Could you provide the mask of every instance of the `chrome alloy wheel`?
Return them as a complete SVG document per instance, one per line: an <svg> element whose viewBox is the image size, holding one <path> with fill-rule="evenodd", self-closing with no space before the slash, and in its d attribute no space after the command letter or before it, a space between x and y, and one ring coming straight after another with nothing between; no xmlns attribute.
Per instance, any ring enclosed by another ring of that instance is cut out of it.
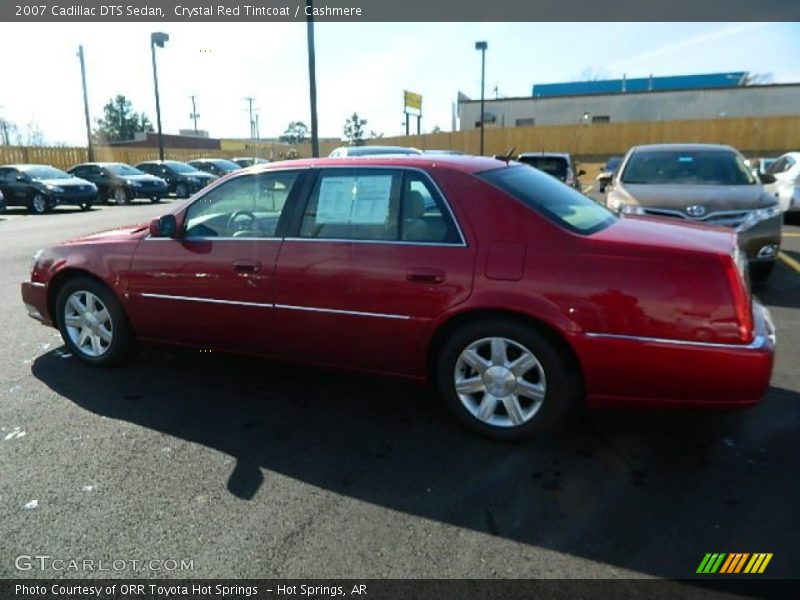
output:
<svg viewBox="0 0 800 600"><path fill-rule="evenodd" d="M79 290L69 296L64 306L64 324L71 340L80 352L90 357L99 357L106 353L111 345L113 338L113 323L108 309L98 297L92 293L84 290Z"/></svg>
<svg viewBox="0 0 800 600"><path fill-rule="evenodd" d="M44 214L47 210L47 200L43 194L37 193L33 198L32 202L33 210L36 214Z"/></svg>
<svg viewBox="0 0 800 600"><path fill-rule="evenodd" d="M473 342L462 351L456 362L454 374L454 384L456 393L462 403L475 418L489 425L508 428L523 425L532 419L541 408L546 392L546 380L543 367L531 351L515 341L501 337L488 337Z"/></svg>

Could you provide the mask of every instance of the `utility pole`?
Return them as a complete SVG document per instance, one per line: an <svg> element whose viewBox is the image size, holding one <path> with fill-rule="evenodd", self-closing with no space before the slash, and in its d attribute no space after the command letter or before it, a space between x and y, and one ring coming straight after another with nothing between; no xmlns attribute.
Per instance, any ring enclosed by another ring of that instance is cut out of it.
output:
<svg viewBox="0 0 800 600"><path fill-rule="evenodd" d="M84 111L87 140L87 144L88 162L94 162L94 149L92 140L89 109L84 57L83 46L79 44L78 54L81 71L82 85L84 104Z"/></svg>
<svg viewBox="0 0 800 600"><path fill-rule="evenodd" d="M248 102L249 108L250 137L251 140L255 138L255 123L253 113L253 103L256 98L250 97L243 98Z"/></svg>
<svg viewBox="0 0 800 600"><path fill-rule="evenodd" d="M310 99L311 121L311 141L312 157L318 158L320 153L319 146L317 111L316 74L315 76L315 53L314 30L312 6L312 0L306 0L307 28L308 62Z"/></svg>
<svg viewBox="0 0 800 600"><path fill-rule="evenodd" d="M194 132L196 136L198 132L197 121L200 115L197 113L196 106L196 98L195 94L190 96L192 103L192 112L189 117L193 119L194 127Z"/></svg>
<svg viewBox="0 0 800 600"><path fill-rule="evenodd" d="M169 35L162 32L155 32L151 34L151 48L155 96L158 133L159 158L162 162L164 159L164 147L161 120L160 105L155 47L157 46L163 48L165 43L169 40Z"/></svg>
<svg viewBox="0 0 800 600"><path fill-rule="evenodd" d="M480 155L484 155L484 132L485 110L485 56L488 45L486 41L479 41L475 43L475 49L481 51L482 58L481 63L481 87L480 110Z"/></svg>

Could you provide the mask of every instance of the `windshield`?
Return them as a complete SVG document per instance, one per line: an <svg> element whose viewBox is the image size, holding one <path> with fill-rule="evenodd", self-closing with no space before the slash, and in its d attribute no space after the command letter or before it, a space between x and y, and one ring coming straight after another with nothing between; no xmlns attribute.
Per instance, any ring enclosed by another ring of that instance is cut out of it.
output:
<svg viewBox="0 0 800 600"><path fill-rule="evenodd" d="M388 155L392 154L397 155L415 155L420 154L420 152L409 148L397 147L372 147L364 146L362 147L355 147L347 149L347 155L354 156L384 155Z"/></svg>
<svg viewBox="0 0 800 600"><path fill-rule="evenodd" d="M180 173L196 173L199 171L190 165L184 163L178 162L167 162L166 165L174 171Z"/></svg>
<svg viewBox="0 0 800 600"><path fill-rule="evenodd" d="M604 170L607 171L614 171L620 165L621 161L621 157L615 157L609 159L605 165Z"/></svg>
<svg viewBox="0 0 800 600"><path fill-rule="evenodd" d="M630 184L672 184L695 185L750 185L756 183L756 179L739 155L729 150L640 150L633 153L627 163L621 181Z"/></svg>
<svg viewBox="0 0 800 600"><path fill-rule="evenodd" d="M124 176L129 175L131 176L136 175L144 175L144 172L131 166L121 163L112 163L103 165L108 171L115 174Z"/></svg>
<svg viewBox="0 0 800 600"><path fill-rule="evenodd" d="M213 161L213 164L220 169L230 171L241 169L240 165L232 161L220 159Z"/></svg>
<svg viewBox="0 0 800 600"><path fill-rule="evenodd" d="M505 167L480 173L479 176L516 198L558 224L574 232L587 235L605 228L615 222L616 217L608 210L574 189L535 169L521 167Z"/></svg>
<svg viewBox="0 0 800 600"><path fill-rule="evenodd" d="M520 156L517 161L531 166L561 180L565 180L567 175L568 164L566 159L562 157L550 156Z"/></svg>
<svg viewBox="0 0 800 600"><path fill-rule="evenodd" d="M72 175L58 169L52 167L39 165L19 166L20 171L28 175L32 179L39 179L43 180L52 179L67 179L72 178Z"/></svg>

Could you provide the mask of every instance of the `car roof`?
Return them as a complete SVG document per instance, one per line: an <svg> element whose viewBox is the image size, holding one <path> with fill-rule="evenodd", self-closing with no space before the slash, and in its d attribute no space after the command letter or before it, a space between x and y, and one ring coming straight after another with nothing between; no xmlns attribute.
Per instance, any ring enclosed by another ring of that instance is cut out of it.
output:
<svg viewBox="0 0 800 600"><path fill-rule="evenodd" d="M424 169L434 169L442 167L469 173L474 173L508 167L505 163L491 157L484 157L464 155L399 155L389 156L385 155L306 159L301 159L281 161L251 167L246 171L250 173L284 168L337 167L402 167Z"/></svg>
<svg viewBox="0 0 800 600"><path fill-rule="evenodd" d="M688 143L672 143L670 144L651 144L634 146L630 151L687 151L710 150L722 150L734 152L739 152L730 145L716 144Z"/></svg>
<svg viewBox="0 0 800 600"><path fill-rule="evenodd" d="M14 164L0 165L0 167L7 168L9 167L21 170L38 167L47 167L59 170L58 168L48 164L28 163L22 163L20 164Z"/></svg>
<svg viewBox="0 0 800 600"><path fill-rule="evenodd" d="M543 151L541 152L524 152L519 154L518 157L552 157L569 158L571 154L560 152L553 152Z"/></svg>

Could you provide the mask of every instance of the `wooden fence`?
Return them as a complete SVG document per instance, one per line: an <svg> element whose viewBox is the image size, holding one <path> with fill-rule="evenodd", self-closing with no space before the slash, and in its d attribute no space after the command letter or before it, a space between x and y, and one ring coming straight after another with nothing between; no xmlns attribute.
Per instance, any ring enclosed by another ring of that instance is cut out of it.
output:
<svg viewBox="0 0 800 600"><path fill-rule="evenodd" d="M503 128L487 127L485 131L485 155L504 154L514 148L516 153L541 150L569 152L585 160L602 159L609 156L622 154L636 144L696 142L729 144L749 156L774 155L787 151L800 149L800 116L779 117L616 123L602 123L574 125ZM63 169L88 160L87 149L82 147L28 147L0 146L0 164L29 163L47 164ZM478 128L465 131L383 138L367 141L371 144L410 146L422 149L449 149L471 154L478 154L480 134ZM158 150L154 148L104 146L95 148L95 160L123 162L130 164L158 158ZM253 154L251 150L175 149L165 148L165 158L183 161L207 157L231 158L235 156ZM309 143L292 147L281 145L268 152L276 158L283 158L293 149L300 158L312 155ZM323 142L320 149L321 156L327 156L339 143Z"/></svg>

